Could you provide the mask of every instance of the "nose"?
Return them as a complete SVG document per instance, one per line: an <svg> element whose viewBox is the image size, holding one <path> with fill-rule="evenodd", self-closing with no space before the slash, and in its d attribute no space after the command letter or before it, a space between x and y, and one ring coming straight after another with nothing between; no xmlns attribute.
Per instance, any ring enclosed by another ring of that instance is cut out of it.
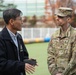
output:
<svg viewBox="0 0 76 75"><path fill-rule="evenodd" d="M21 26L23 23L22 19L20 22Z"/></svg>

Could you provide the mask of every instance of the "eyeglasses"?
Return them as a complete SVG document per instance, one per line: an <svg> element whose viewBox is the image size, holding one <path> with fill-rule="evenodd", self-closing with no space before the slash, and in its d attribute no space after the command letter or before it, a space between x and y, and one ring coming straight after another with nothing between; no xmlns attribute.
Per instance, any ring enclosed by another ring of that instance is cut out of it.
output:
<svg viewBox="0 0 76 75"><path fill-rule="evenodd" d="M22 18L18 18L14 20L18 20L22 21Z"/></svg>

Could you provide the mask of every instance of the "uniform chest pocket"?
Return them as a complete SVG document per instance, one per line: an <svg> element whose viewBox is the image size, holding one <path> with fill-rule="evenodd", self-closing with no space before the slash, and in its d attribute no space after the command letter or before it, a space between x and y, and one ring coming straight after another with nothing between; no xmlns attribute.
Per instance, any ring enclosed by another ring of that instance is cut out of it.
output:
<svg viewBox="0 0 76 75"><path fill-rule="evenodd" d="M61 40L58 38L54 39L52 42L53 48L60 49L68 49L70 45L71 41L70 42L69 38L66 38Z"/></svg>
<svg viewBox="0 0 76 75"><path fill-rule="evenodd" d="M71 44L70 38L66 38L59 40L61 39L57 38L53 40L53 48L54 48L56 53L58 54L56 55L63 56L66 55L64 56L69 56L70 52Z"/></svg>

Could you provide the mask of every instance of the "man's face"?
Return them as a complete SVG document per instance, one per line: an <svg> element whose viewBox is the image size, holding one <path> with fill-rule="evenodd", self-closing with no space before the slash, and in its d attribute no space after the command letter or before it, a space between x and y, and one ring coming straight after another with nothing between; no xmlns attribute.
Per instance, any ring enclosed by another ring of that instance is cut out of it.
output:
<svg viewBox="0 0 76 75"><path fill-rule="evenodd" d="M66 17L56 16L56 20L57 26L62 26L66 24L67 22L67 18Z"/></svg>
<svg viewBox="0 0 76 75"><path fill-rule="evenodd" d="M14 21L12 26L13 30L17 31L21 31L22 26L23 22L22 21L22 17L18 16L20 17L17 17Z"/></svg>

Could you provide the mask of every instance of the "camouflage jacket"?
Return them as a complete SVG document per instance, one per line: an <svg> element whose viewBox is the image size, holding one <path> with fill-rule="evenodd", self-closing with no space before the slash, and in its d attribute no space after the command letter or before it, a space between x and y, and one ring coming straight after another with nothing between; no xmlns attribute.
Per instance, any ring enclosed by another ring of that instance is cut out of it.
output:
<svg viewBox="0 0 76 75"><path fill-rule="evenodd" d="M76 35L75 37L76 31L73 27L69 26L69 27L66 32L65 34L61 33L61 29L58 30L53 34L49 43L48 50L47 48L48 56L47 60L48 66L48 68L51 74L54 75L57 73L62 73L62 75L73 75L71 74L76 73L76 65L75 67L76 63Z"/></svg>

